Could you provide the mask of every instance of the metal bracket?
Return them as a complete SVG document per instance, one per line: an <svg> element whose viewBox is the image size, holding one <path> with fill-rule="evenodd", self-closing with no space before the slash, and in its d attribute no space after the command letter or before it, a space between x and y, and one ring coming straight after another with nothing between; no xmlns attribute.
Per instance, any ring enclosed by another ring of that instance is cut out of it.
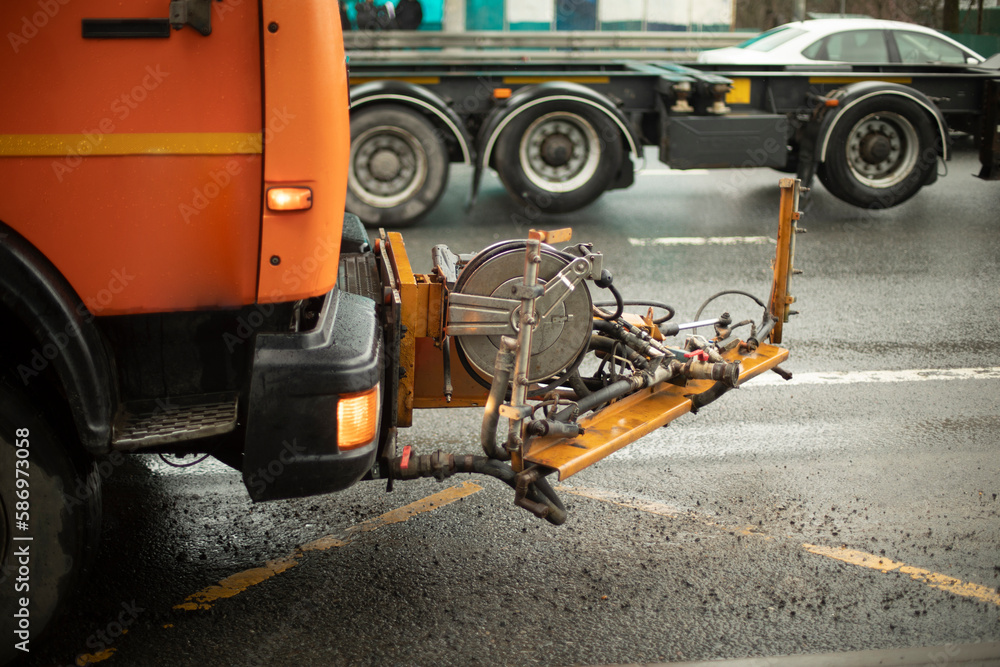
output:
<svg viewBox="0 0 1000 667"><path fill-rule="evenodd" d="M171 0L169 7L169 21L172 28L179 31L185 25L189 25L202 35L207 36L211 34L211 0Z"/></svg>
<svg viewBox="0 0 1000 667"><path fill-rule="evenodd" d="M532 410L532 406L528 405L514 406L504 404L499 407L499 413L501 417L512 420L519 421L528 418L531 414Z"/></svg>

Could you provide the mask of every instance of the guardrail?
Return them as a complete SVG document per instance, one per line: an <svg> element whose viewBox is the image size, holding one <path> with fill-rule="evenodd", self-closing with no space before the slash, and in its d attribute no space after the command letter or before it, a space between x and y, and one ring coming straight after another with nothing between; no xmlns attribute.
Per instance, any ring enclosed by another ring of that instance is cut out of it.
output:
<svg viewBox="0 0 1000 667"><path fill-rule="evenodd" d="M439 53L451 59L468 60L494 60L504 58L527 59L575 59L654 58L662 60L691 60L698 51L735 45L747 39L750 33L664 32L515 31L426 32L416 31L351 31L344 34L345 45L352 58L358 60L415 60L427 58L429 54Z"/></svg>

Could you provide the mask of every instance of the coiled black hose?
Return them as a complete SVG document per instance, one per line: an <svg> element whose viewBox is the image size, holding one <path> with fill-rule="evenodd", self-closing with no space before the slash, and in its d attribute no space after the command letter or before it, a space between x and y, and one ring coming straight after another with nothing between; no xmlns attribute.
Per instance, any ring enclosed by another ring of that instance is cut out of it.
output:
<svg viewBox="0 0 1000 667"><path fill-rule="evenodd" d="M667 315L654 319L653 323L658 325L668 321L674 317L676 312L673 307L662 302L646 300L623 300L624 306L642 306L655 308L667 311ZM599 307L607 307L616 305L616 302L596 302L592 305Z"/></svg>

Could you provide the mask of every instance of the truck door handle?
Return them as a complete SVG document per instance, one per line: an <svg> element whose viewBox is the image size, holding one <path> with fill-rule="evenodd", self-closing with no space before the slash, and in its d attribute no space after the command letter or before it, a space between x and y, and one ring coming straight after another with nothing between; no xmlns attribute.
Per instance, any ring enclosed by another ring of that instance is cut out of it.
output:
<svg viewBox="0 0 1000 667"><path fill-rule="evenodd" d="M82 20L82 36L86 39L113 38L169 38L171 29L180 30L185 25L189 25L205 37L211 33L211 0L172 0L169 4L169 18L86 18Z"/></svg>

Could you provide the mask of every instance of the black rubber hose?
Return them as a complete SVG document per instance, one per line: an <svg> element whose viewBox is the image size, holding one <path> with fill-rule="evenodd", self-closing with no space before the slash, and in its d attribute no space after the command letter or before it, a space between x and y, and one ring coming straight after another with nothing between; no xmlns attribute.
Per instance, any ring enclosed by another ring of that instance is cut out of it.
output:
<svg viewBox="0 0 1000 667"><path fill-rule="evenodd" d="M390 461L390 474L392 479L407 480L432 477L441 481L458 473L475 473L488 475L499 479L517 492L518 475L508 464L481 456L448 454L438 451L428 455L411 456L404 462L403 457L396 457ZM539 474L538 479L527 487L524 497L536 504L548 508L544 518L551 523L558 525L564 523L567 517L567 512L552 488L545 481Z"/></svg>
<svg viewBox="0 0 1000 667"><path fill-rule="evenodd" d="M591 335L590 348L613 354L619 350L624 353L624 357L637 368L645 369L648 365L648 361L636 351L628 347L622 342L602 336L596 335Z"/></svg>
<svg viewBox="0 0 1000 667"><path fill-rule="evenodd" d="M670 320L674 317L676 313L675 309L671 306L662 302L646 300L623 300L624 306L643 306L656 308L668 311L668 315L653 319L653 323L658 325ZM604 307L615 305L615 302L595 302L593 306Z"/></svg>
<svg viewBox="0 0 1000 667"><path fill-rule="evenodd" d="M578 400L590 395L592 393L584 381L579 372L576 372L568 378L568 383L570 387L576 395Z"/></svg>
<svg viewBox="0 0 1000 667"><path fill-rule="evenodd" d="M572 406L561 411L552 418L557 421L564 421L568 420L574 408L578 410L578 414L582 414L607 402L623 396L633 390L634 386L632 381L628 379L624 379L615 382L603 388L596 391L585 397L578 400L576 406Z"/></svg>
<svg viewBox="0 0 1000 667"><path fill-rule="evenodd" d="M593 328L609 337L619 340L623 340L623 331L620 325L616 324L612 322L599 319L593 321Z"/></svg>
<svg viewBox="0 0 1000 667"><path fill-rule="evenodd" d="M624 301L619 291L614 287L611 273L607 270L603 270L601 279L595 281L595 285L601 288L608 289L611 293L615 300L616 309L613 315L609 315L601 309L595 306L595 312L599 318L609 321L617 320L622 314L624 310Z"/></svg>
<svg viewBox="0 0 1000 667"><path fill-rule="evenodd" d="M545 520L555 525L561 525L566 521L567 513L563 505L555 492L544 478L540 477L530 488L527 495L528 499L545 505L550 509ZM515 490L517 482L517 474L509 467L497 461L478 457L473 457L471 472L489 475L501 480Z"/></svg>

